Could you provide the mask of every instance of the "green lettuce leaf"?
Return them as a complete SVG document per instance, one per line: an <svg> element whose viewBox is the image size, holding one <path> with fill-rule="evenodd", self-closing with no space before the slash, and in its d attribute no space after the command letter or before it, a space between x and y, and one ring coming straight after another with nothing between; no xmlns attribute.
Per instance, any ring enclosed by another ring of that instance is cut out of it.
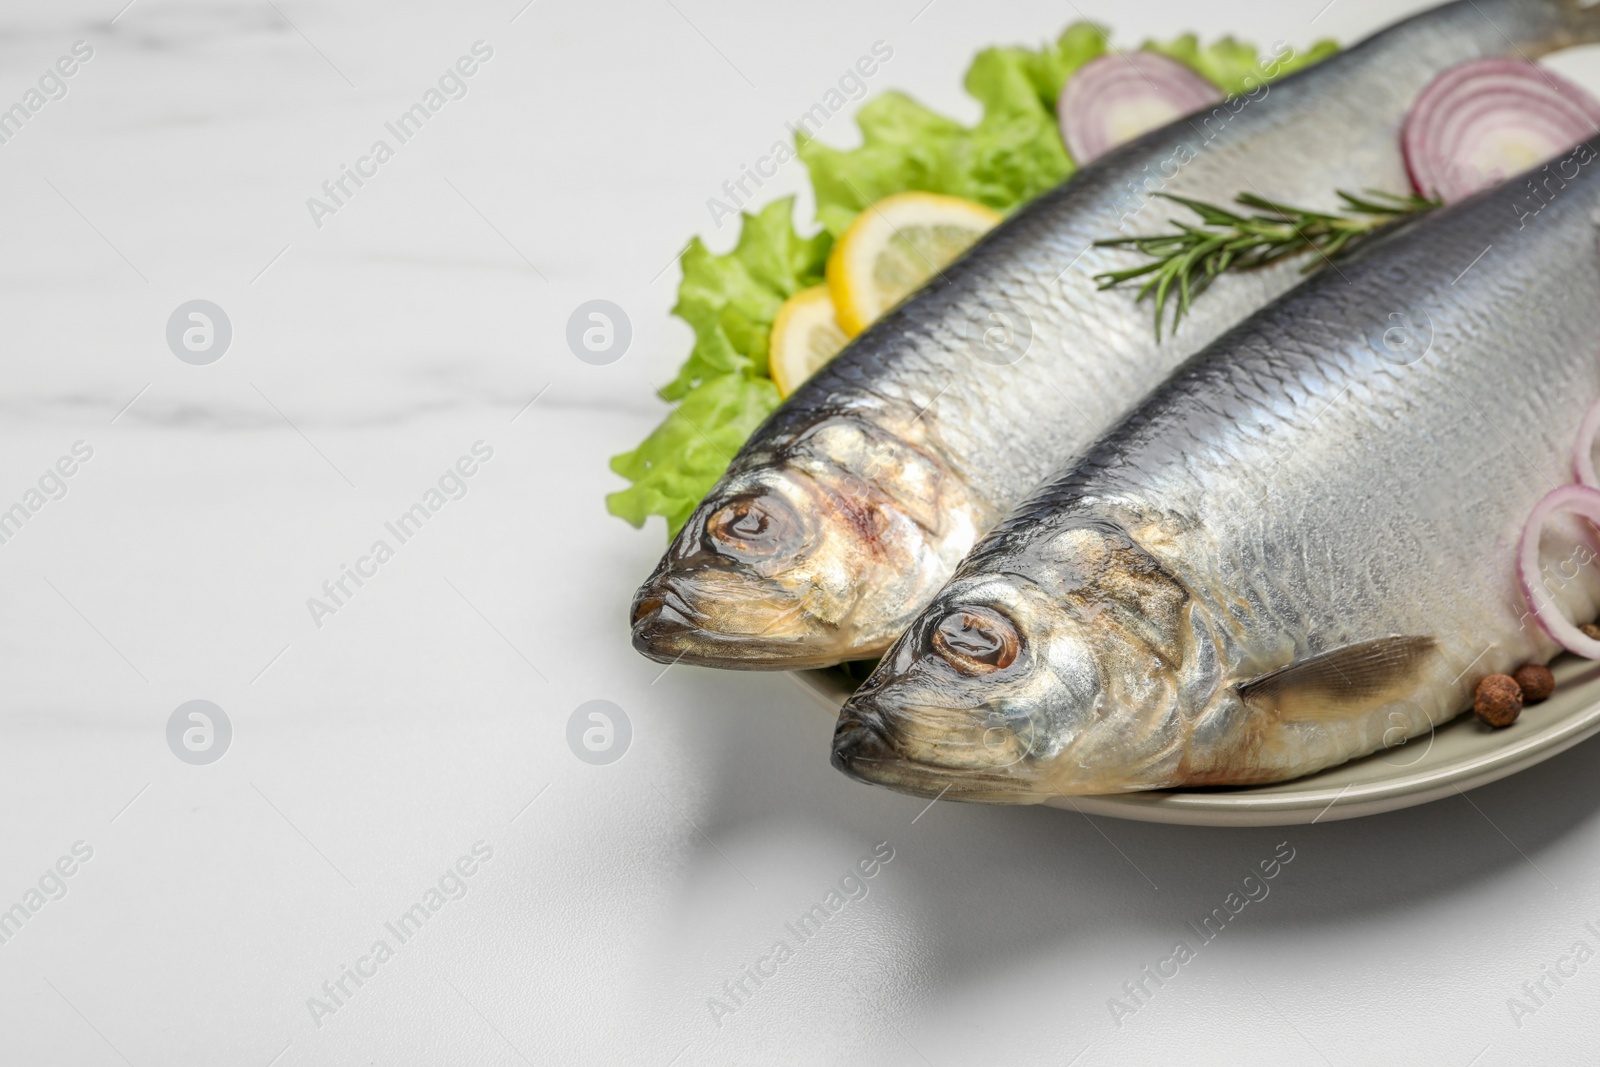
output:
<svg viewBox="0 0 1600 1067"><path fill-rule="evenodd" d="M1075 170L1056 126L1055 103L1071 74L1109 49L1106 29L1081 21L1041 48L996 47L979 52L964 77L964 88L983 106L980 120L970 128L930 110L903 93L888 92L866 103L856 115L863 144L843 151L797 133L795 147L813 186L820 232L805 238L793 227L793 197L776 201L754 214L743 213L738 243L728 254L713 254L695 237L682 257L682 279L674 312L694 329L695 342L688 359L659 395L677 405L637 449L612 457L611 469L634 484L607 497L608 511L639 527L653 514L666 517L669 536L676 533L754 430L781 402L766 366L771 325L781 303L798 290L820 283L832 243L866 206L894 193L916 190L967 198L1005 213L1062 181ZM1262 75L1257 49L1228 37L1204 47L1192 33L1167 42L1148 41L1141 45L1180 61L1231 93L1248 92ZM1278 64L1277 77L1337 52L1337 44L1324 39Z"/></svg>
<svg viewBox="0 0 1600 1067"><path fill-rule="evenodd" d="M607 497L608 511L638 527L653 513L665 516L671 534L675 534L727 467L731 459L757 427L781 403L777 388L769 378L740 374L718 374L709 377L683 394L680 403L636 449L611 458L611 469L634 484Z"/></svg>
<svg viewBox="0 0 1600 1067"><path fill-rule="evenodd" d="M969 128L937 114L902 93L890 92L867 103L856 115L864 142L857 149L839 150L797 134L797 153L807 167L816 197L818 221L837 238L866 206L894 193L915 190L968 198L1004 212L1061 182L1074 168L1060 137L1054 114L1055 101L1067 78L1080 66L1106 51L1106 31L1085 22L1069 28L1056 42L1037 51L1019 48L990 48L979 53L965 76L964 87L983 106L981 121Z"/></svg>
<svg viewBox="0 0 1600 1067"><path fill-rule="evenodd" d="M610 512L640 527L651 513L665 516L674 534L724 471L745 440L779 403L778 390L768 377L767 346L774 317L781 303L799 289L819 284L832 239L826 232L802 238L792 225L792 196L770 203L756 215L742 214L738 242L730 253L714 255L695 237L681 259L683 276L674 312L694 329L695 343L687 362L658 394L679 406L634 450L612 458L611 469L635 484L606 498Z"/></svg>
<svg viewBox="0 0 1600 1067"><path fill-rule="evenodd" d="M1251 92L1263 81L1271 81L1315 63L1340 50L1338 44L1330 39L1319 40L1304 50L1296 50L1288 58L1278 61L1272 77L1266 78L1263 69L1264 62L1253 45L1238 41L1230 36L1222 38L1211 45L1202 47L1194 34L1186 34L1167 42L1148 40L1139 47L1165 55L1182 63L1213 82L1229 95Z"/></svg>

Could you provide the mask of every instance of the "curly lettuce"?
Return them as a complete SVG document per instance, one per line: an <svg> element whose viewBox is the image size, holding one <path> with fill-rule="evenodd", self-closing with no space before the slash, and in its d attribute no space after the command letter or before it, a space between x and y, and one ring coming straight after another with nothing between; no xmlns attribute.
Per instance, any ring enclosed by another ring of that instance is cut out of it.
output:
<svg viewBox="0 0 1600 1067"><path fill-rule="evenodd" d="M1318 40L1302 52L1283 48L1273 56L1262 59L1254 46L1227 36L1208 46L1201 46L1195 34L1186 34L1168 42L1148 40L1141 45L1141 49L1154 51L1182 63L1211 81L1229 95L1250 92L1264 80L1274 80L1321 61L1339 50L1337 43L1330 39ZM1268 65L1273 68L1270 77L1263 72Z"/></svg>
<svg viewBox="0 0 1600 1067"><path fill-rule="evenodd" d="M800 289L819 284L832 239L825 233L801 238L792 225L792 196L771 203L756 214L742 214L739 241L730 253L714 255L695 237L681 258L682 279L673 313L692 326L696 339L688 360L658 395L678 405L637 448L611 458L611 469L634 484L606 498L610 512L640 527L652 513L666 517L670 533L680 528L747 438L781 401L768 373L767 350L772 321L783 301Z"/></svg>
<svg viewBox="0 0 1600 1067"><path fill-rule="evenodd" d="M1054 105L1074 72L1109 49L1107 30L1081 21L1041 48L995 47L977 53L962 83L983 108L980 120L971 128L937 113L899 92L888 92L863 105L856 117L863 143L842 151L796 132L796 153L806 167L815 196L818 233L803 237L793 224L793 198L780 198L754 214L742 213L738 243L728 254L712 254L696 237L682 256L682 279L673 313L692 327L696 340L688 359L659 396L676 406L637 448L613 457L609 466L632 485L607 497L608 511L639 527L653 514L665 517L669 536L675 535L748 438L781 401L768 373L767 352L772 322L782 302L802 288L820 284L830 247L866 206L894 193L916 190L967 198L1005 213L1060 183L1076 169L1059 133ZM1146 41L1142 46L1182 62L1230 93L1248 91L1265 73L1256 48L1229 37L1204 47L1192 33L1167 42ZM1325 40L1276 62L1275 78L1337 52L1336 43Z"/></svg>
<svg viewBox="0 0 1600 1067"><path fill-rule="evenodd" d="M865 104L856 115L864 143L852 150L838 150L803 136L797 138L797 153L807 167L816 197L818 222L834 237L840 237L861 210L888 195L913 189L966 198L1004 212L1060 183L1075 169L1059 134L1054 105L1066 80L1080 66L1105 52L1108 38L1102 28L1083 22L1068 29L1056 43L1035 51L1019 48L989 48L977 54L964 79L964 87L983 107L981 120L970 128L935 113L900 92L889 92Z"/></svg>

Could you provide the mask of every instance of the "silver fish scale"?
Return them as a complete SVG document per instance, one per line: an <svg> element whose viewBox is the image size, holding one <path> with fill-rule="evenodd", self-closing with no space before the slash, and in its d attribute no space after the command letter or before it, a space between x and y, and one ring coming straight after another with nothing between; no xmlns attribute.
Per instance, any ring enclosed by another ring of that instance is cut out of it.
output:
<svg viewBox="0 0 1600 1067"><path fill-rule="evenodd" d="M735 472L770 462L816 422L845 412L894 428L919 413L944 462L1000 514L1106 428L1183 360L1240 318L1298 282L1298 264L1224 277L1199 301L1174 338L1155 343L1150 304L1135 304L1132 290L1098 293L1092 275L1140 261L1128 251L1091 247L1097 238L1162 231L1178 206L1129 188L1153 174L1149 188L1220 203L1248 191L1314 206L1334 207L1335 188L1405 190L1407 183L1392 143L1402 118L1418 91L1443 68L1473 57L1545 48L1571 19L1559 3L1465 0L1409 20L1268 89L1257 99L1239 98L1219 111L1156 131L1082 169L1074 179L1017 212L931 284L879 321L805 385L756 433L729 470ZM1033 337L1026 359L999 367L974 356L969 317L1012 300L1031 322ZM1161 181L1162 165L1193 153L1170 180Z"/></svg>
<svg viewBox="0 0 1600 1067"><path fill-rule="evenodd" d="M1095 274L1143 262L1136 251L1093 246L1097 239L1167 231L1167 216L1185 214L1156 192L1225 203L1244 191L1316 208L1337 209L1336 190L1407 189L1396 138L1405 113L1424 86L1448 66L1487 55L1538 54L1581 39L1600 40L1600 10L1580 8L1575 0L1462 0L1412 18L1300 73L1144 136L1083 168L1073 179L1016 211L935 280L874 324L788 399L753 435L685 523L631 604L633 645L659 662L769 669L821 666L883 653L936 594L974 543L1040 482L1061 468L1203 345L1299 281L1301 263L1286 261L1262 270L1227 272L1199 300L1174 337L1156 341L1151 303L1137 303L1134 287L1098 292ZM1032 342L996 349L985 330L1008 323Z"/></svg>
<svg viewBox="0 0 1600 1067"><path fill-rule="evenodd" d="M1412 733L1461 709L1478 677L1551 655L1555 646L1529 621L1515 573L1515 548L1524 520L1544 493L1570 480L1570 454L1579 421L1600 392L1600 159L1596 156L1537 215L1519 224L1531 201L1525 183L1514 182L1394 235L1318 277L1228 333L1184 368L1056 482L1040 490L980 544L957 573L956 587L988 574L1044 574L1040 554L1061 531L1108 519L1124 528L1181 582L1209 618L1222 660L1221 687L1330 649L1391 634L1432 636L1444 654L1414 695ZM1382 719L1305 728L1301 771L1375 749ZM1391 311L1432 323L1432 347L1416 362L1398 365L1381 337ZM1570 618L1589 619L1600 604L1600 568L1589 564L1557 596ZM1552 522L1543 544L1546 565L1568 558L1585 541L1575 520Z"/></svg>

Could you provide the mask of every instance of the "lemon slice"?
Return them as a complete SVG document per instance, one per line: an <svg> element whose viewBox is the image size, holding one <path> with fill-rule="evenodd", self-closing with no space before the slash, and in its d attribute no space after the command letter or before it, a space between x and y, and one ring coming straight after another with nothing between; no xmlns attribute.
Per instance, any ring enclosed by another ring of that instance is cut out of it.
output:
<svg viewBox="0 0 1600 1067"><path fill-rule="evenodd" d="M835 245L827 263L826 276L839 326L847 336L854 337L959 255L1001 219L1001 215L984 205L954 197L922 192L910 192L891 195L864 210Z"/></svg>
<svg viewBox="0 0 1600 1067"><path fill-rule="evenodd" d="M770 374L782 397L786 397L844 347L848 339L835 321L834 307L826 284L798 291L781 305L774 319L769 350Z"/></svg>

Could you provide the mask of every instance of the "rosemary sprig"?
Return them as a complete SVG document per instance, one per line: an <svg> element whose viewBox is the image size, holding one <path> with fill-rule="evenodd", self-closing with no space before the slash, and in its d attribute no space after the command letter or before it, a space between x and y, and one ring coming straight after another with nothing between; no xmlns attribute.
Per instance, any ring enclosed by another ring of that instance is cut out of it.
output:
<svg viewBox="0 0 1600 1067"><path fill-rule="evenodd" d="M1208 203L1169 194L1158 194L1189 209L1201 219L1198 225L1172 220L1176 233L1097 240L1095 246L1130 248L1152 258L1141 266L1094 275L1101 290L1144 277L1137 299L1154 298L1156 335L1159 340L1168 297L1176 293L1171 326L1174 331L1193 300L1223 271L1257 268L1314 249L1322 255L1305 266L1306 273L1347 250L1352 243L1398 221L1440 206L1438 201L1414 195L1404 197L1369 189L1364 197L1336 191L1345 206L1338 212L1321 212L1281 203L1248 193L1238 195L1234 202L1255 212L1245 215Z"/></svg>

